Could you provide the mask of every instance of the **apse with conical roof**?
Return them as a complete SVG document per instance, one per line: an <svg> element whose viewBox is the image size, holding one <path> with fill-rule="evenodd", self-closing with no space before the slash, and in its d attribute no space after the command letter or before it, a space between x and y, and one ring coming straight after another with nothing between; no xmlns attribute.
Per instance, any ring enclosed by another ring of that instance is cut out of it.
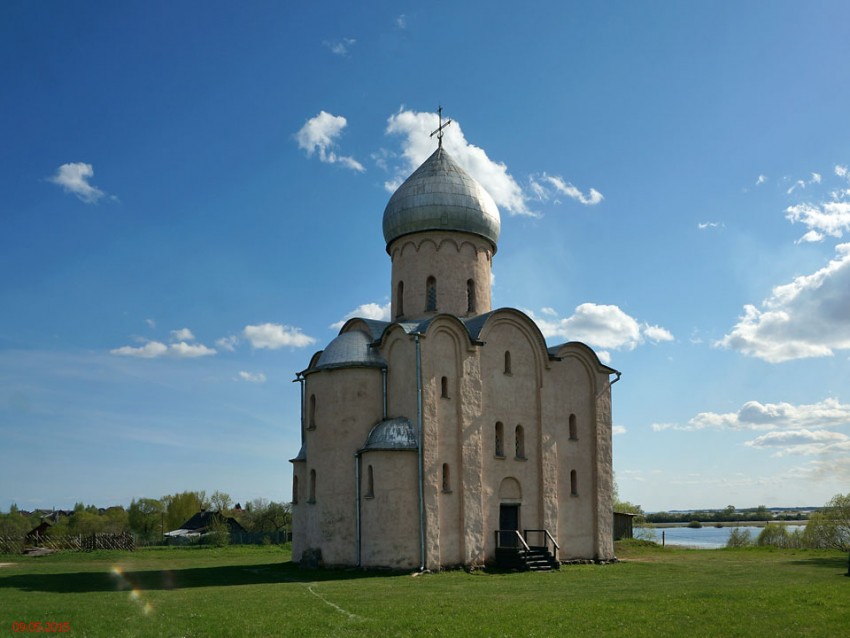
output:
<svg viewBox="0 0 850 638"><path fill-rule="evenodd" d="M462 317L477 315L491 310L490 278L492 258L496 251L500 230L499 210L490 194L473 178L440 146L394 193L386 206L383 217L383 232L392 261L392 315L395 320L419 319L440 313L447 313Z"/></svg>

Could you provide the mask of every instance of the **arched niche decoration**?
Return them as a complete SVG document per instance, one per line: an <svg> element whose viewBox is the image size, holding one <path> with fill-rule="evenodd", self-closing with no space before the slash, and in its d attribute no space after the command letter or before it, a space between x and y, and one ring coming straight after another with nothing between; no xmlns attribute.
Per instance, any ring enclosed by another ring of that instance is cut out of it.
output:
<svg viewBox="0 0 850 638"><path fill-rule="evenodd" d="M596 396L606 387L599 388L598 381L598 374L616 374L615 370L601 363L593 350L585 344L580 342L569 342L559 347L556 353L556 357L564 361L570 359L577 361L585 372L593 395Z"/></svg>
<svg viewBox="0 0 850 638"><path fill-rule="evenodd" d="M542 378L543 370L550 368L548 352L544 337L537 326L524 313L510 308L504 308L491 312L480 332L480 340L486 342L488 333L494 328L504 324L508 324L522 334L530 346L534 358L535 384L538 388L542 386Z"/></svg>
<svg viewBox="0 0 850 638"><path fill-rule="evenodd" d="M513 477L506 477L501 482L499 488L499 499L502 501L513 501L511 502L521 501L522 495L521 485L517 479Z"/></svg>
<svg viewBox="0 0 850 638"><path fill-rule="evenodd" d="M448 243L454 246L458 253L467 246L472 248L477 259L478 253L485 253L489 262L491 258L491 251L489 247L459 236L445 236L434 239L433 235L427 235L423 233L397 240L389 252L392 259L402 256L409 251L420 252L423 246L427 243L433 244L435 251L442 249L444 244Z"/></svg>

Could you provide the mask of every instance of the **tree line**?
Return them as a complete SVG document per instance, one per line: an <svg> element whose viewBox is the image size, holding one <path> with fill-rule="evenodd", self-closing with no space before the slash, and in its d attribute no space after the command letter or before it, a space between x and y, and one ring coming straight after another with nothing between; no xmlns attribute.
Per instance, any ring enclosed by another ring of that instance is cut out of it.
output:
<svg viewBox="0 0 850 638"><path fill-rule="evenodd" d="M752 545L791 548L826 549L837 549L843 551L850 551L850 493L836 495L824 506L810 516L805 528L789 532L784 525L768 523L754 539L749 529L738 528L732 530L726 547L742 547Z"/></svg>
<svg viewBox="0 0 850 638"><path fill-rule="evenodd" d="M130 531L141 540L150 542L162 539L165 532L178 529L193 516L203 510L217 511L226 516L235 518L248 532L278 532L291 529L291 504L258 498L237 507L228 493L216 491L209 496L203 491L186 491L163 496L159 499L145 498L133 499L128 508L121 506L102 508L77 502L71 511L48 512L44 511L23 512L13 503L7 513L0 513L0 536L22 537L47 520L50 524L45 533L51 536L86 535L101 533L118 534Z"/></svg>
<svg viewBox="0 0 850 638"><path fill-rule="evenodd" d="M747 510L738 510L731 505L723 510L698 512L645 514L640 506L627 502L616 500L614 510L635 514L635 538L654 541L656 531L651 525L655 523L693 523L700 527L702 523L743 522L768 522L756 536L750 529L734 528L727 543L727 547L741 547L753 545L792 548L825 549L836 549L850 552L850 492L845 495L837 494L824 505L809 515L804 528L791 531L777 521L804 521L795 514L776 515L764 506Z"/></svg>
<svg viewBox="0 0 850 638"><path fill-rule="evenodd" d="M694 521L702 523L744 522L787 521L797 520L802 521L807 519L806 515L798 511L788 512L775 512L762 505L755 508L737 509L734 505L729 505L725 508L718 510L702 510L683 512L657 512L645 514L645 522L650 523L688 523Z"/></svg>

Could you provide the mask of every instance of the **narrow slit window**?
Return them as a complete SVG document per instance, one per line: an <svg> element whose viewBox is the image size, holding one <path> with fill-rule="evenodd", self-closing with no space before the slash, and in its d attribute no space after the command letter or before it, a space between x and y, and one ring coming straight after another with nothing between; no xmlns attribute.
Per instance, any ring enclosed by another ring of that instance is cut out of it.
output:
<svg viewBox="0 0 850 638"><path fill-rule="evenodd" d="M308 421L308 429L316 429L316 397L313 393L309 398Z"/></svg>
<svg viewBox="0 0 850 638"><path fill-rule="evenodd" d="M426 312L437 311L437 290L436 279L432 276L426 280Z"/></svg>
<svg viewBox="0 0 850 638"><path fill-rule="evenodd" d="M571 470L570 475L570 487L572 496L578 496L577 483L577 474L576 470Z"/></svg>
<svg viewBox="0 0 850 638"><path fill-rule="evenodd" d="M445 375L441 379L441 398L449 398L448 389L448 379Z"/></svg>
<svg viewBox="0 0 850 638"><path fill-rule="evenodd" d="M293 476L292 491L292 504L298 504L299 500L299 482L297 476Z"/></svg>
<svg viewBox="0 0 850 638"><path fill-rule="evenodd" d="M309 488L309 496L308 503L316 503L316 473L315 469L311 469L309 477L310 477Z"/></svg>
<svg viewBox="0 0 850 638"><path fill-rule="evenodd" d="M500 457L504 457L504 427L501 421L495 424L495 456Z"/></svg>
<svg viewBox="0 0 850 638"><path fill-rule="evenodd" d="M569 440L578 440L577 433L577 420L575 414L570 414L569 419Z"/></svg>
<svg viewBox="0 0 850 638"><path fill-rule="evenodd" d="M450 473L450 469L448 464L444 463L442 466L442 492L451 492Z"/></svg>
<svg viewBox="0 0 850 638"><path fill-rule="evenodd" d="M524 430L521 425L517 425L515 431L515 451L517 459L525 459L525 453Z"/></svg>
<svg viewBox="0 0 850 638"><path fill-rule="evenodd" d="M469 279L467 282L467 310L468 314L475 314L476 310L475 283L473 279Z"/></svg>
<svg viewBox="0 0 850 638"><path fill-rule="evenodd" d="M512 374L511 355L510 351L505 351L504 358L504 374Z"/></svg>
<svg viewBox="0 0 850 638"><path fill-rule="evenodd" d="M368 465L367 470L367 481L366 492L365 496L368 498L374 498L374 478L373 469L372 465Z"/></svg>
<svg viewBox="0 0 850 638"><path fill-rule="evenodd" d="M396 309L396 317L400 317L404 315L404 300L404 285L403 281L399 281L397 286Z"/></svg>

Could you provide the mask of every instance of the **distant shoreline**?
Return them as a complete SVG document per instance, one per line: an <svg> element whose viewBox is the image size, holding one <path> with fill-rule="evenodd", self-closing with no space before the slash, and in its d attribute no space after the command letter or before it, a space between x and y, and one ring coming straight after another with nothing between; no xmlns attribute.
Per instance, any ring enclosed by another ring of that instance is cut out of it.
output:
<svg viewBox="0 0 850 638"><path fill-rule="evenodd" d="M759 521L716 522L707 522L701 521L701 527L765 527L768 523L786 526L791 525L798 525L805 526L809 520L781 520ZM647 527L660 529L665 528L674 528L689 527L690 522L671 522L669 523L647 523L642 527Z"/></svg>

